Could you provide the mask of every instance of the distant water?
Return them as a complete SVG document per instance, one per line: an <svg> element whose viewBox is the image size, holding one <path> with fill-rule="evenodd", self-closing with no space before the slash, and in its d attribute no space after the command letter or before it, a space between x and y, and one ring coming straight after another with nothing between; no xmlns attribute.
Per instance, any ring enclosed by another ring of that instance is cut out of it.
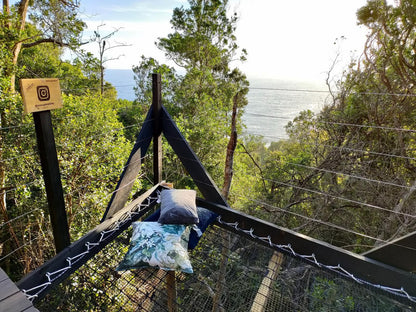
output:
<svg viewBox="0 0 416 312"><path fill-rule="evenodd" d="M246 133L251 134L262 135L267 142L275 141L286 138L285 126L304 110L310 110L316 114L322 109L329 94L325 88L325 84L321 84L314 82L304 82L300 81L250 79L250 89L247 97L248 101L243 120L247 128Z"/></svg>
<svg viewBox="0 0 416 312"><path fill-rule="evenodd" d="M245 110L243 120L247 127L245 133L250 134L263 135L265 142L278 141L276 140L287 138L285 127L289 121L291 121L302 111L307 109L317 113L323 108L325 101L329 95L326 91L325 85L314 82L295 81L264 79L250 79L250 90L248 94L248 104ZM107 69L105 73L105 79L115 86L117 90L119 98L125 99L133 101L135 97L133 88L135 84L132 70Z"/></svg>
<svg viewBox="0 0 416 312"><path fill-rule="evenodd" d="M135 95L133 87L135 86L134 75L133 70L122 69L105 69L105 80L109 82L116 87L118 98L122 99L126 99L132 101L135 99Z"/></svg>

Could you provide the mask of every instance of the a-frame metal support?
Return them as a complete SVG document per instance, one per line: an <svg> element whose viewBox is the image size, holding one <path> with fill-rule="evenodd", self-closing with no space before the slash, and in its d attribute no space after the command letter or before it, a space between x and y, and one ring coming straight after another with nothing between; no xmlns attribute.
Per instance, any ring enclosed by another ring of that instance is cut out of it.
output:
<svg viewBox="0 0 416 312"><path fill-rule="evenodd" d="M153 135L154 122L153 117L153 110L151 107L141 129L122 173L119 179L119 181L106 209L102 218L101 222L112 217L115 213L123 208L127 201L133 186L133 183L140 172L142 160L146 154L152 139Z"/></svg>
<svg viewBox="0 0 416 312"><path fill-rule="evenodd" d="M207 201L226 206L228 206L227 202L222 196L218 188L184 137L167 111L165 107L162 106L162 118L163 122L162 127L163 133L169 143L198 188L201 193Z"/></svg>
<svg viewBox="0 0 416 312"><path fill-rule="evenodd" d="M410 272L416 273L416 232L413 232L379 247L372 249L362 255L367 257L401 269Z"/></svg>

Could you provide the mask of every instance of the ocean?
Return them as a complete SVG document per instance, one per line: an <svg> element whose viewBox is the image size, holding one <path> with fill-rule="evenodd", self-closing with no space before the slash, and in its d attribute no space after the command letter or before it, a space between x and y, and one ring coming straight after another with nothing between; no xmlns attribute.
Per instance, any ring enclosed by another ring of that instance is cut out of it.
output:
<svg viewBox="0 0 416 312"><path fill-rule="evenodd" d="M249 79L250 83L250 89L247 97L248 103L243 116L243 120L246 126L245 134L261 135L266 143L287 138L285 127L287 123L293 120L302 110L310 110L317 113L322 109L329 95L324 83L306 81L302 81L266 79ZM105 79L116 87L119 98L130 100L134 100L135 98L133 87L135 85L132 70L107 69L105 73Z"/></svg>

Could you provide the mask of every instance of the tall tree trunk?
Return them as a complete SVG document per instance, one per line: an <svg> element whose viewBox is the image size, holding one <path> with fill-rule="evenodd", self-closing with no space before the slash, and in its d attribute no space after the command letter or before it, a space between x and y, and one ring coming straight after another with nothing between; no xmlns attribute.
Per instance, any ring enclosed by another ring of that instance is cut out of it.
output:
<svg viewBox="0 0 416 312"><path fill-rule="evenodd" d="M8 15L6 16L10 16L10 7L9 0L3 0L3 5L2 10L3 8L3 14ZM10 21L5 21L4 26L6 28L10 29L11 26Z"/></svg>
<svg viewBox="0 0 416 312"><path fill-rule="evenodd" d="M226 159L225 163L224 176L224 182L222 192L223 197L227 200L229 193L231 185L233 174L233 165L234 153L236 148L237 142L237 130L236 126L237 122L237 114L239 94L237 92L233 98L233 105L231 123L231 129L230 138L227 147ZM226 311L222 305L221 300L224 291L226 270L227 265L228 261L230 244L230 234L224 231L222 234L222 243L223 245L220 265L213 303L212 312Z"/></svg>
<svg viewBox="0 0 416 312"><path fill-rule="evenodd" d="M224 182L222 190L222 194L226 200L228 198L232 180L233 174L233 167L234 153L236 148L237 142L237 130L236 126L237 122L237 118L238 98L239 94L237 93L233 99L233 106L231 124L231 129L230 138L228 143L227 150L225 165L224 176Z"/></svg>
<svg viewBox="0 0 416 312"><path fill-rule="evenodd" d="M25 26L27 14L29 4L29 0L22 0L19 5L18 12L18 18L19 18L17 27L19 32L19 35L21 35L25 28ZM17 64L19 55L21 51L22 45L22 41L19 37L19 41L15 43L15 44L12 50L13 55L12 62L14 68ZM13 67L10 79L10 90L12 93L16 92L15 87L15 81L16 77L15 70ZM2 3L8 2L8 0L3 0L4 2Z"/></svg>

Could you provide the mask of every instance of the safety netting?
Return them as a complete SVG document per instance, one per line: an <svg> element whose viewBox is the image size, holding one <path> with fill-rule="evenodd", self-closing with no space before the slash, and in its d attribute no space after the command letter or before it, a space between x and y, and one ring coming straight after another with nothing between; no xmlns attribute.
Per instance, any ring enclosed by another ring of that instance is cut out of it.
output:
<svg viewBox="0 0 416 312"><path fill-rule="evenodd" d="M128 248L131 230L125 231L34 306L43 311L260 311L413 311L412 302L401 297L335 273L269 246L258 239L247 237L219 223L208 227L196 249L189 251L194 273L174 273L176 292L173 301L169 299L169 284L167 271L150 268L125 271L115 271Z"/></svg>

